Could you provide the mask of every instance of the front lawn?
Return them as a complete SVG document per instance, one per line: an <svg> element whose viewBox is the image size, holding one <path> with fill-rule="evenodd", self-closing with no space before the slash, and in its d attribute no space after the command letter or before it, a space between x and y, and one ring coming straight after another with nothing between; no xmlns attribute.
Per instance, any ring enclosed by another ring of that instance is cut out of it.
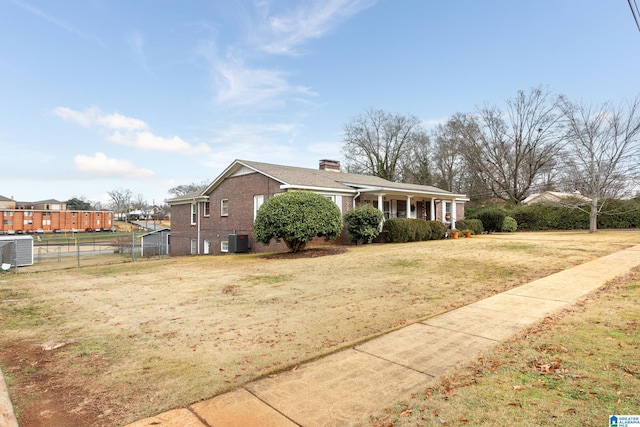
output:
<svg viewBox="0 0 640 427"><path fill-rule="evenodd" d="M389 331L438 314L603 255L640 243L640 233L520 233L402 244L350 246L345 254L295 259L270 258L256 254L188 257L65 270L51 273L22 268L19 275L0 275L0 359L22 427L46 424L46 416L75 425L111 426L120 425L213 396L263 376L268 375Z"/></svg>

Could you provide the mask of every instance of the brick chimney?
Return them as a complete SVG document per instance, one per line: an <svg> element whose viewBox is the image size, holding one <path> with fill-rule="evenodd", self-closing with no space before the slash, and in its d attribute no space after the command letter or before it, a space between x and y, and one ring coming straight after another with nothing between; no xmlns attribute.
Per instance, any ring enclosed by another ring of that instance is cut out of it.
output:
<svg viewBox="0 0 640 427"><path fill-rule="evenodd" d="M330 171L335 172L340 172L340 163L339 161L324 159L319 161L319 169L322 170Z"/></svg>

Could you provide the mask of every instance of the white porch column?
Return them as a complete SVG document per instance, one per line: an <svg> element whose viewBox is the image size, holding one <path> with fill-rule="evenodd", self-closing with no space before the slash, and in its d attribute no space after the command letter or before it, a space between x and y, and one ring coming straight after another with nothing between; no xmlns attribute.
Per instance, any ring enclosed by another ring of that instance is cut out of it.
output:
<svg viewBox="0 0 640 427"><path fill-rule="evenodd" d="M406 217L409 218L413 218L412 214L411 213L411 196L407 196L406 205L406 213L407 211Z"/></svg>
<svg viewBox="0 0 640 427"><path fill-rule="evenodd" d="M441 220L444 221L446 220L446 202L445 200L441 200L442 215Z"/></svg>
<svg viewBox="0 0 640 427"><path fill-rule="evenodd" d="M384 214L383 196L382 194L378 194L378 209Z"/></svg>
<svg viewBox="0 0 640 427"><path fill-rule="evenodd" d="M451 229L455 229L456 217L456 204L455 200L452 200L451 203Z"/></svg>
<svg viewBox="0 0 640 427"><path fill-rule="evenodd" d="M430 220L433 221L435 220L435 202L433 198L431 198L430 203Z"/></svg>

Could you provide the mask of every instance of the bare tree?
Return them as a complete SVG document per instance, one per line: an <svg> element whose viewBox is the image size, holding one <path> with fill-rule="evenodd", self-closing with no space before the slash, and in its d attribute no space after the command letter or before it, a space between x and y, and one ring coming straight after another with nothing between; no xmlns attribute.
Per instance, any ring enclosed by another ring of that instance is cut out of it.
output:
<svg viewBox="0 0 640 427"><path fill-rule="evenodd" d="M179 185L168 190L169 194L175 197L180 197L185 195L194 193L198 193L203 190L209 185L210 181L209 180L205 180L199 183L194 183L183 185Z"/></svg>
<svg viewBox="0 0 640 427"><path fill-rule="evenodd" d="M132 207L133 207L142 211L146 211L148 209L149 205L143 193L139 193L134 197L133 197L131 201Z"/></svg>
<svg viewBox="0 0 640 427"><path fill-rule="evenodd" d="M402 156L402 160L400 168L399 179L401 182L424 185L433 185L432 167L432 163L431 159L433 155L432 150L430 136L425 132L416 132L414 136L412 144L408 145L408 156Z"/></svg>
<svg viewBox="0 0 640 427"><path fill-rule="evenodd" d="M111 204L112 208L117 215L120 216L128 211L131 205L132 192L130 190L126 189L119 188L108 192L107 193L111 199Z"/></svg>
<svg viewBox="0 0 640 427"><path fill-rule="evenodd" d="M472 123L475 128L475 123L460 113L457 113L444 124L440 124L433 130L433 138L435 142L432 159L434 172L434 183L439 187L448 191L455 192L467 191L464 187L463 180L466 169L464 165L464 158L462 151L465 133L471 133L474 129L464 130L460 127L465 123Z"/></svg>
<svg viewBox="0 0 640 427"><path fill-rule="evenodd" d="M494 106L486 106L478 111L476 116L466 115L458 117L460 129L464 131L464 143L461 149L470 172L488 188L495 197L519 204L528 194L532 188L541 182L541 176L553 168L559 151L561 135L558 129L559 116L555 100L549 92L536 87L527 93L520 90L515 98L507 101L506 113Z"/></svg>
<svg viewBox="0 0 640 427"><path fill-rule="evenodd" d="M560 107L563 113L566 132L565 137L568 143L569 155L566 159L567 174L575 182L576 188L585 196L591 199L590 208L590 232L597 232L597 219L607 199L634 195L640 176L640 98L636 97L633 101L624 102L616 107L610 103L594 106L573 103L565 98L561 99Z"/></svg>
<svg viewBox="0 0 640 427"><path fill-rule="evenodd" d="M382 110L369 109L364 114L357 117L344 126L344 141L343 151L346 161L346 169L350 172L360 173L378 176L387 180L396 181L401 178L401 168L416 141L424 135L420 120L416 117L411 115L407 116L389 113Z"/></svg>

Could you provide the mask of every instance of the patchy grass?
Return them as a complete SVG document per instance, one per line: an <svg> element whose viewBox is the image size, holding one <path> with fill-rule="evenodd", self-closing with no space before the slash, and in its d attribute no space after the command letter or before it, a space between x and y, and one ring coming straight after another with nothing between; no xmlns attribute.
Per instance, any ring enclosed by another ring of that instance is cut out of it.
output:
<svg viewBox="0 0 640 427"><path fill-rule="evenodd" d="M408 401L400 402L372 421L373 426L459 425L578 426L607 426L609 414L638 414L640 406L640 360L638 356L640 348L640 268L630 275L615 282L589 299L555 316L546 318L543 322L480 357L476 362L440 377L436 386L415 395Z"/></svg>
<svg viewBox="0 0 640 427"><path fill-rule="evenodd" d="M107 426L120 425L210 397L246 383L394 329L461 306L583 262L640 243L640 233L521 233L403 244L351 246L347 253L323 257L292 259L271 259L255 254L220 256L186 257L66 270L51 273L25 267L16 275L5 275L0 282L0 362L13 378L10 391L21 416L21 425L28 427L31 415L59 410L57 416L83 416L82 421L67 419L67 425ZM70 343L59 349L44 353L39 345L50 340ZM39 366L36 382L19 373L27 365ZM37 406L46 401L61 403L57 408ZM532 388L535 381L523 375L520 381ZM534 375L531 356L526 358L529 375ZM633 372L634 363L615 362ZM565 357L558 369L569 369ZM491 399L473 404L489 406ZM540 392L554 384L548 383L535 392ZM555 359L539 359L540 363L550 363Z"/></svg>

